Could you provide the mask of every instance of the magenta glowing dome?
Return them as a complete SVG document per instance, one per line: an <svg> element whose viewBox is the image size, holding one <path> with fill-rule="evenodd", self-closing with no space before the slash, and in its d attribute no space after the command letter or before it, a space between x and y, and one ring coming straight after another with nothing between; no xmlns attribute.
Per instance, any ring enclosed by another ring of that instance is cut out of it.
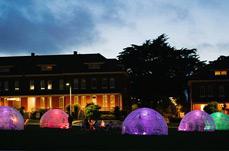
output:
<svg viewBox="0 0 229 151"><path fill-rule="evenodd" d="M199 110L193 110L185 115L183 119L181 121L178 128L178 131L197 131L201 132L206 131L214 131L215 129L215 124L213 118L207 113L203 111Z"/></svg>
<svg viewBox="0 0 229 151"><path fill-rule="evenodd" d="M139 135L168 135L168 127L162 115L160 114L156 111L152 109L148 108L140 108L131 112L125 119L122 126L122 134Z"/></svg>
<svg viewBox="0 0 229 151"><path fill-rule="evenodd" d="M51 109L44 113L45 114L41 117L40 122L40 127L45 128L57 128L68 129L69 127L68 118L68 114L66 114L63 110L57 109Z"/></svg>
<svg viewBox="0 0 229 151"><path fill-rule="evenodd" d="M20 112L19 112L15 109L11 107L7 106L0 106L0 129L3 130L23 130L24 128L24 120Z"/></svg>

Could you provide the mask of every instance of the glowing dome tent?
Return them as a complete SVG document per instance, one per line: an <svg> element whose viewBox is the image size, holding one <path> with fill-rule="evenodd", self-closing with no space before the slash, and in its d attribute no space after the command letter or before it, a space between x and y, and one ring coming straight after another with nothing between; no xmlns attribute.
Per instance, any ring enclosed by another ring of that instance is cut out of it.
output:
<svg viewBox="0 0 229 151"><path fill-rule="evenodd" d="M0 129L3 130L23 130L24 128L24 120L20 112L19 113L16 109L6 106L0 106Z"/></svg>
<svg viewBox="0 0 229 151"><path fill-rule="evenodd" d="M216 130L229 130L229 116L221 112L214 112L216 113L212 113L211 116L212 117L214 121L216 126Z"/></svg>
<svg viewBox="0 0 229 151"><path fill-rule="evenodd" d="M139 135L168 135L168 127L162 115L160 114L156 111L152 109L148 108L140 108L131 112L125 119L122 126L122 134Z"/></svg>
<svg viewBox="0 0 229 151"><path fill-rule="evenodd" d="M66 114L63 110L57 109L51 109L49 110L43 114L43 115L40 120L40 127L45 128L59 128L68 129L69 127L68 118L68 114Z"/></svg>
<svg viewBox="0 0 229 151"><path fill-rule="evenodd" d="M214 131L215 129L215 124L213 118L207 113L203 111L199 110L193 110L185 115L183 119L181 121L178 128L178 131L210 131Z"/></svg>

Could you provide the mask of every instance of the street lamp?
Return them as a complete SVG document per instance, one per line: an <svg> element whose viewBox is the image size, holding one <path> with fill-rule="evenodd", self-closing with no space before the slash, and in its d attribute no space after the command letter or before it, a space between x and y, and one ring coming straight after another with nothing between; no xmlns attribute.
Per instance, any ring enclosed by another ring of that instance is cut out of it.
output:
<svg viewBox="0 0 229 151"><path fill-rule="evenodd" d="M69 110L70 114L69 112L70 116L72 114L71 110L71 106L72 98L71 97L72 93L72 89L70 83L66 83L66 86L70 87L69 88L70 104L69 107L70 108Z"/></svg>

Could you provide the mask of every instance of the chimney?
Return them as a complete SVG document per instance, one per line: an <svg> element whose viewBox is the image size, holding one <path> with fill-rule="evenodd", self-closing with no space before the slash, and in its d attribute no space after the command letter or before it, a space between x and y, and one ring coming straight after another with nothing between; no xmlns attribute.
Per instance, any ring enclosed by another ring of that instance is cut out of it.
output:
<svg viewBox="0 0 229 151"><path fill-rule="evenodd" d="M79 53L77 51L73 51L73 54L76 55Z"/></svg>
<svg viewBox="0 0 229 151"><path fill-rule="evenodd" d="M32 51L31 56L35 56L35 53L33 52Z"/></svg>

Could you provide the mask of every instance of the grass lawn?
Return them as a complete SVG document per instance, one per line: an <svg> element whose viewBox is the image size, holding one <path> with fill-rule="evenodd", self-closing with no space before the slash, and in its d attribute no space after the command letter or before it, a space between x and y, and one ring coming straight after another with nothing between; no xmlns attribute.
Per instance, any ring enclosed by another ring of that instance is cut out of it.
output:
<svg viewBox="0 0 229 151"><path fill-rule="evenodd" d="M42 129L35 125L28 125L24 131L0 131L0 149L10 149L29 150L33 149L40 150L50 150L54 149L63 150L69 149L78 150L140 150L169 150L173 149L180 150L221 150L229 150L229 131L223 131L196 133L191 133L177 132L176 129L169 129L169 136L135 136L121 135L119 129L114 129L108 132L106 131L102 131L92 132L83 130L79 127L74 127L68 130L54 129Z"/></svg>

